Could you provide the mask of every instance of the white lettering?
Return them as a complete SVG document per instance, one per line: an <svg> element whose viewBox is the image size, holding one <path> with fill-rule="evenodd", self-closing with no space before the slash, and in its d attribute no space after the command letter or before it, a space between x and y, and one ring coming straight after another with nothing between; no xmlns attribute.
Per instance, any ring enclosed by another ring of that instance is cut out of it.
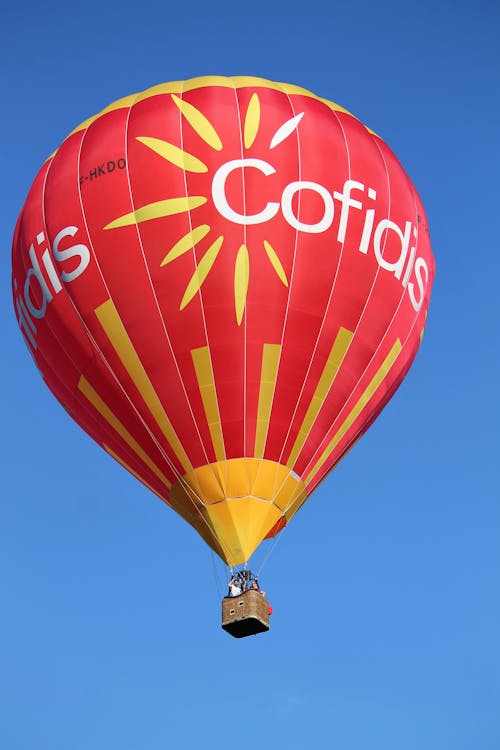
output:
<svg viewBox="0 0 500 750"><path fill-rule="evenodd" d="M90 260L90 251L84 244L76 244L61 250L60 243L67 237L73 237L78 232L78 228L74 226L68 226L61 230L54 239L51 256L49 248L42 249L46 238L43 232L39 232L36 237L42 264L53 290L52 294L33 245L29 247L28 253L32 266L28 269L21 294L17 294L18 282L14 279L14 290L17 295L15 304L18 316L19 325L27 340L33 349L37 348L36 338L37 330L32 318L41 319L45 316L48 304L53 300L53 293L57 295L63 288L62 282L71 282L83 273L89 264ZM73 258L79 258L78 266L70 271L64 271L59 275L53 261L66 262Z"/></svg>
<svg viewBox="0 0 500 750"><path fill-rule="evenodd" d="M24 296L27 308L33 317L40 319L44 317L47 305L53 298L41 270L34 248L33 243L28 251L32 266L28 271L24 285ZM32 291L31 284L33 278L38 284L41 297L41 306L37 307L32 299Z"/></svg>
<svg viewBox="0 0 500 750"><path fill-rule="evenodd" d="M394 273L395 277L399 280L401 276L405 263L410 239L410 233L412 225L410 221L406 222L404 234L396 223L388 219L382 219L378 225L374 234L374 249L375 255L380 266L385 269ZM401 250L397 261L393 262L385 260L381 247L382 236L389 230L394 231L398 237L401 243Z"/></svg>
<svg viewBox="0 0 500 750"><path fill-rule="evenodd" d="M47 274L54 290L56 294L62 290L62 286L53 263L50 252L47 248L42 255L42 260L44 264Z"/></svg>
<svg viewBox="0 0 500 750"><path fill-rule="evenodd" d="M425 261L420 257L416 257L417 231L410 220L405 222L404 230L394 221L388 218L380 219L374 231L376 208L365 208L362 200L353 197L352 192L356 190L367 195L367 199L373 201L377 199L377 190L353 179L345 180L342 191L330 191L322 185L311 181L294 181L284 187L280 202L268 201L260 212L252 214L240 213L230 206L227 194L226 182L234 170L256 169L266 176L277 173L270 163L259 159L249 158L229 161L217 169L212 181L212 196L215 207L223 217L234 223L245 225L265 223L276 216L280 208L284 219L295 230L310 234L325 233L333 224L335 213L335 200L339 201L341 205L337 236L338 243L345 243L351 209L364 210L365 214L358 247L360 253L368 255L371 245L378 265L396 278L408 292L413 306L417 312L422 305L429 274ZM323 214L317 222L308 223L300 219L301 193L305 189L317 194L323 202ZM394 234L401 245L397 257L389 261L385 251L390 233L392 233L390 251L393 256ZM414 271L416 282L408 283ZM413 229L414 241L410 247L410 238ZM297 205L294 211L293 202L297 194Z"/></svg>
<svg viewBox="0 0 500 750"><path fill-rule="evenodd" d="M60 231L56 236L54 240L52 250L55 261L62 262L74 257L80 257L80 262L72 272L61 272L61 278L63 282L71 282L83 273L90 261L90 253L87 247L82 244L77 244L62 250L59 249L59 244L65 237L69 236L73 237L79 229L74 226L68 226Z"/></svg>
<svg viewBox="0 0 500 750"><path fill-rule="evenodd" d="M351 198L350 193L352 189L356 189L364 191L365 186L361 183L357 181L349 179L345 181L342 194L336 191L333 194L336 199L340 200L342 205L337 240L342 243L345 241L345 237L349 211L350 206L361 210L363 204L359 201Z"/></svg>
<svg viewBox="0 0 500 750"><path fill-rule="evenodd" d="M417 234L417 230L415 226L413 228L413 233L415 244L411 246L410 253L410 257L406 271L402 283L403 287L406 288L412 271L415 259L416 252Z"/></svg>
<svg viewBox="0 0 500 750"><path fill-rule="evenodd" d="M334 214L334 205L332 197L326 188L316 183L307 181L293 182L286 186L283 192L281 204L283 215L287 222L294 228L300 231L311 233L320 233L325 231L332 225ZM300 191L305 189L314 191L322 198L324 205L324 210L322 219L316 223L312 224L307 224L300 221L295 215L292 208L292 201L295 194Z"/></svg>
<svg viewBox="0 0 500 750"><path fill-rule="evenodd" d="M368 253L369 242L371 237L371 234L373 227L375 213L375 209L368 209L366 212L365 220L363 228L362 235L359 247L359 251L364 254Z"/></svg>
<svg viewBox="0 0 500 750"><path fill-rule="evenodd" d="M414 285L411 281L408 285L408 291L411 302L414 308L417 312L421 309L428 280L428 270L427 265L424 259L418 256L415 263L415 275L420 294L417 300L414 293ZM422 276L422 271L425 276L425 282Z"/></svg>
<svg viewBox="0 0 500 750"><path fill-rule="evenodd" d="M245 225L250 225L262 223L270 220L277 214L280 204L275 202L269 202L262 211L256 214L250 215L239 214L230 207L226 195L226 182L229 175L236 169L253 168L257 169L266 176L274 174L276 170L268 163L259 159L241 159L228 162L220 167L215 174L212 183L212 197L216 208L223 217L234 223Z"/></svg>

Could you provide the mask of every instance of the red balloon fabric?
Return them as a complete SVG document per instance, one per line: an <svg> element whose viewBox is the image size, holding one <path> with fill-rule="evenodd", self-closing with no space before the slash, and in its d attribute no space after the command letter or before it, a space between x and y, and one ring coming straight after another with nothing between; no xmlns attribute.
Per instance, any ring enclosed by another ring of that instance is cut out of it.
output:
<svg viewBox="0 0 500 750"><path fill-rule="evenodd" d="M423 334L434 272L426 215L415 188L387 144L343 108L298 87L254 78L209 77L161 85L116 102L78 127L46 162L35 179L17 223L13 245L13 299L20 330L47 385L77 423L112 456L195 527L211 547L230 564L246 561L261 540L282 528L319 483L370 425L400 384L416 354Z"/></svg>

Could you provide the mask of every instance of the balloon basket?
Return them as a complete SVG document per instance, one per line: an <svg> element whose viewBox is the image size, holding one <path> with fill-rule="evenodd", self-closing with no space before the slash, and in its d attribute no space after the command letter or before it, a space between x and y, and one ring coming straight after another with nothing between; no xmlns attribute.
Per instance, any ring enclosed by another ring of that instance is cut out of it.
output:
<svg viewBox="0 0 500 750"><path fill-rule="evenodd" d="M222 601L222 628L234 637L241 638L251 635L255 635L269 630L269 604L264 596L257 591L250 590L235 597L225 597Z"/></svg>

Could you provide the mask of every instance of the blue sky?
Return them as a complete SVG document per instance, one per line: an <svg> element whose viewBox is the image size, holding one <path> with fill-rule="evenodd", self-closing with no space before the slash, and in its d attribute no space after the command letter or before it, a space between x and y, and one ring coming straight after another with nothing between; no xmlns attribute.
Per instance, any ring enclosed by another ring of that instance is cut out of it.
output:
<svg viewBox="0 0 500 750"><path fill-rule="evenodd" d="M2 238L0 314L3 346L2 499L0 506L0 664L0 745L9 750L162 750L166 748L217 748L237 740L241 750L260 745L294 748L314 745L354 750L493 750L500 748L499 535L498 425L500 224L498 205L499 134L500 10L495 2L378 2L238 3L90 2L78 5L27 2L3 8L0 35L3 78L1 234ZM75 125L116 99L156 83L206 74L245 74L298 84L345 106L385 139L408 171L426 206L438 268L424 344L406 381L382 416L283 533L264 569L262 578L274 607L272 630L264 636L236 642L219 629L219 600L227 572L193 532L80 432L45 388L18 333L10 298L10 242L16 218L37 169Z"/></svg>

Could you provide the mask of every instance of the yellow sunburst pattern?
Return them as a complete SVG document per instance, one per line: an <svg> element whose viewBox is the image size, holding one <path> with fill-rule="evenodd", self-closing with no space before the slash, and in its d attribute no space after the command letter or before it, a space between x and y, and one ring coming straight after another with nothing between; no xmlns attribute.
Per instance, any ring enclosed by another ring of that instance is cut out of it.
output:
<svg viewBox="0 0 500 750"><path fill-rule="evenodd" d="M223 234L212 242L198 262L196 254L197 246L210 232L212 228L209 224L201 224L196 226L178 240L168 251L160 265L165 266L192 250L196 266L180 301L179 310L184 309L197 295L215 263L224 242ZM197 208L205 205L210 198L202 195L194 196L188 195L164 198L137 208L109 222L103 229L110 230L184 213L193 214ZM185 150L181 146L156 137L143 135L135 137L137 141L175 167L186 172L201 174L208 173L208 167L201 158ZM175 94L171 94L171 99L182 116L205 144L215 151L223 152L223 143L215 127L198 108ZM250 280L250 251L244 242L237 251L234 267L234 306L236 322L240 326L244 317ZM242 141L246 150L253 146L258 134L262 116L261 103L257 93L253 93L250 99L243 118ZM272 269L281 283L288 288L288 278L277 251L268 240L264 238L263 247ZM303 112L285 121L276 131L269 142L269 148L274 149L294 132L300 123ZM244 166L241 166L242 182L244 191Z"/></svg>

